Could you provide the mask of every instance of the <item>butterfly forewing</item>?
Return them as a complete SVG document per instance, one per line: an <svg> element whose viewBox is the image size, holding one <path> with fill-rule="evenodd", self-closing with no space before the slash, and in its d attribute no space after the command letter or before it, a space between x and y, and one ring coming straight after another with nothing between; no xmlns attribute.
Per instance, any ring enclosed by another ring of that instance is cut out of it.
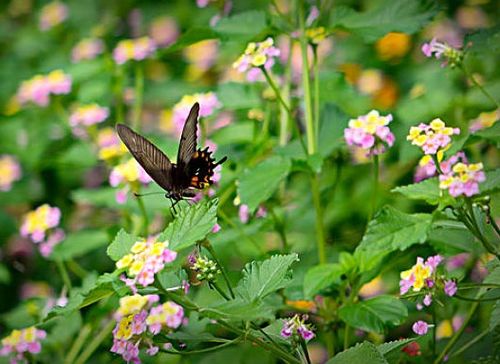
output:
<svg viewBox="0 0 500 364"><path fill-rule="evenodd" d="M145 138L135 132L125 125L119 123L116 127L119 136L133 156L153 180L166 190L172 190L173 180L172 172L173 168L172 164L167 156L159 149Z"/></svg>
<svg viewBox="0 0 500 364"><path fill-rule="evenodd" d="M181 138L179 143L179 147L177 159L177 164L180 170L187 172L187 168L191 159L196 151L197 145L197 124L200 106L196 102L191 109L182 131Z"/></svg>

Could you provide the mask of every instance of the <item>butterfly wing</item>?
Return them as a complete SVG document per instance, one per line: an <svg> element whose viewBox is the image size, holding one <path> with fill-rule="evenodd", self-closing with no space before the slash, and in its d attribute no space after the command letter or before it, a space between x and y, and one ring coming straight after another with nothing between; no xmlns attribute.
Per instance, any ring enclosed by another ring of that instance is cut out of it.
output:
<svg viewBox="0 0 500 364"><path fill-rule="evenodd" d="M193 156L196 151L197 145L197 124L200 106L199 107L199 103L195 103L192 107L187 118L182 131L181 138L179 142L179 147L177 159L177 163L179 170L184 171L186 174L187 172L188 165Z"/></svg>
<svg viewBox="0 0 500 364"><path fill-rule="evenodd" d="M172 190L173 176L172 178L173 165L167 156L158 148L146 139L125 125L117 123L116 128L119 136L133 156L153 180L165 190Z"/></svg>

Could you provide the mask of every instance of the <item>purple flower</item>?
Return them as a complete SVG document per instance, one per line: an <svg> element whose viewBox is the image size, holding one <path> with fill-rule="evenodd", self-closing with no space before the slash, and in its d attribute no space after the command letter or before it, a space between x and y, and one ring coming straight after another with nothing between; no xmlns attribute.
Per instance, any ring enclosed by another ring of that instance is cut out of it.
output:
<svg viewBox="0 0 500 364"><path fill-rule="evenodd" d="M456 282L452 280L449 280L445 282L444 289L445 294L451 297L455 295L457 291L457 287Z"/></svg>
<svg viewBox="0 0 500 364"><path fill-rule="evenodd" d="M417 335L424 335L427 333L428 329L428 325L425 321L419 320L413 324L412 329Z"/></svg>
<svg viewBox="0 0 500 364"><path fill-rule="evenodd" d="M432 302L432 298L431 294L427 294L424 296L423 303L426 306L430 306Z"/></svg>

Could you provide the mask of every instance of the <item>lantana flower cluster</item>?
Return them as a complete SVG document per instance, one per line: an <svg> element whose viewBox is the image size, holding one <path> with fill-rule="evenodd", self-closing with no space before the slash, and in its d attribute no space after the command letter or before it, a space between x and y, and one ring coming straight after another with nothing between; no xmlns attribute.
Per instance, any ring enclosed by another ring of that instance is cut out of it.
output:
<svg viewBox="0 0 500 364"><path fill-rule="evenodd" d="M70 116L69 122L73 132L76 136L83 137L87 135L86 129L91 126L102 122L108 118L109 114L109 109L106 107L102 107L95 103L92 104L84 105L77 108Z"/></svg>
<svg viewBox="0 0 500 364"><path fill-rule="evenodd" d="M155 237L151 237L146 240L138 241L131 247L130 252L117 261L116 265L118 269L126 269L127 276L130 277L126 281L127 285L134 291L136 290L135 285L139 284L145 287L150 285L154 282L155 274L161 271L167 263L174 261L177 255L176 252L168 249L168 242L157 242Z"/></svg>
<svg viewBox="0 0 500 364"><path fill-rule="evenodd" d="M206 93L197 93L190 95L185 95L178 103L174 105L173 110L172 120L175 130L179 136L182 131L185 122L194 103L198 102L200 106L199 117L207 117L212 115L221 105L215 93L213 92L208 92Z"/></svg>
<svg viewBox="0 0 500 364"><path fill-rule="evenodd" d="M41 345L41 341L46 338L46 331L38 329L33 326L22 330L13 330L10 335L1 340L0 356L11 356L10 363L14 364L27 362L26 353L32 354L36 354L40 353L42 347Z"/></svg>
<svg viewBox="0 0 500 364"><path fill-rule="evenodd" d="M242 73L247 73L247 81L253 82L257 80L261 73L259 68L263 67L267 70L271 69L275 62L275 57L280 56L280 50L274 46L274 42L272 38L268 37L265 41L256 43L252 42L248 44L243 54L233 64L233 68L235 68Z"/></svg>
<svg viewBox="0 0 500 364"><path fill-rule="evenodd" d="M456 128L447 127L441 119L437 118L432 120L430 124L421 123L416 127L411 127L408 135L407 140L411 141L413 145L416 145L421 148L424 154L433 155L441 151L446 151L449 147L451 143L451 136L460 134L460 129Z"/></svg>
<svg viewBox="0 0 500 364"><path fill-rule="evenodd" d="M428 178L435 177L438 173L435 162L431 155L424 155L420 160L414 178L415 182L419 182ZM453 165L460 161L466 163L467 159L464 152L458 152L452 156L445 160L443 160L444 155L444 151L439 151L436 155L438 160L441 171L445 174L450 172Z"/></svg>
<svg viewBox="0 0 500 364"><path fill-rule="evenodd" d="M149 34L153 40L155 44L159 47L165 47L175 42L179 35L179 28L174 18L166 16L162 16L154 20L150 26L149 30Z"/></svg>
<svg viewBox="0 0 500 364"><path fill-rule="evenodd" d="M462 195L470 197L479 193L479 183L485 181L486 177L484 172L482 163L472 163L470 164L459 162L454 164L449 171L445 172L439 176L440 188L448 191L451 196L456 197Z"/></svg>
<svg viewBox="0 0 500 364"><path fill-rule="evenodd" d="M40 13L39 24L41 30L45 31L50 29L55 26L60 24L66 20L68 16L68 7L63 3L59 1L53 1L42 8Z"/></svg>
<svg viewBox="0 0 500 364"><path fill-rule="evenodd" d="M138 61L143 60L147 58L155 52L157 47L152 39L146 36L140 38L123 40L118 43L116 47L113 51L113 58L116 63L120 65L125 63L130 60L134 60Z"/></svg>
<svg viewBox="0 0 500 364"><path fill-rule="evenodd" d="M16 181L21 180L21 168L19 163L16 158L10 155L0 155L0 191L8 191L12 188L12 184Z"/></svg>
<svg viewBox="0 0 500 364"><path fill-rule="evenodd" d="M137 294L120 298L120 306L116 313L116 317L117 323L113 331L113 344L110 350L112 352L121 355L126 362L131 362L136 364L141 363L139 356L140 346L147 347L146 354L153 356L159 351L159 347L154 345L150 335L157 335L162 330L167 333L179 327L183 323L184 315L184 311L182 307L173 302L169 301L162 304L157 304L159 301L159 295L152 295L142 296Z"/></svg>
<svg viewBox="0 0 500 364"><path fill-rule="evenodd" d="M127 149L123 142L119 138L116 133L114 129L110 127L107 127L100 130L97 135L97 139L98 155L99 159L103 160L108 161L121 157L127 153Z"/></svg>
<svg viewBox="0 0 500 364"><path fill-rule="evenodd" d="M348 145L355 146L364 149L368 155L378 155L383 153L386 149L386 147L391 147L394 143L395 139L394 135L390 130L388 125L393 119L391 113L386 116L381 116L377 110L371 110L368 114L360 116L355 119L349 120L349 127L344 130L344 136Z"/></svg>
<svg viewBox="0 0 500 364"><path fill-rule="evenodd" d="M34 243L39 245L40 253L45 257L49 256L52 252L54 246L61 242L65 237L64 231L57 227L59 224L61 216L61 212L59 208L45 204L40 206L36 209L27 213L24 217L20 232L22 236L30 238Z"/></svg>
<svg viewBox="0 0 500 364"><path fill-rule="evenodd" d="M71 77L63 72L62 70L55 70L46 75L38 75L28 80L22 82L17 92L16 98L21 105L31 102L43 107L47 106L49 103L51 94L58 95L67 94L71 91L72 81Z"/></svg>
<svg viewBox="0 0 500 364"><path fill-rule="evenodd" d="M123 205L127 200L127 194L131 187L134 191L138 188L139 184L146 185L152 181L150 177L142 167L137 163L135 159L131 158L126 162L115 166L112 170L109 177L109 182L112 187L120 187L116 194L116 202Z"/></svg>
<svg viewBox="0 0 500 364"><path fill-rule="evenodd" d="M104 43L101 39L95 38L85 38L80 41L73 47L72 52L72 61L75 63L85 60L91 60L95 58L99 55L103 53L104 49Z"/></svg>
<svg viewBox="0 0 500 364"><path fill-rule="evenodd" d="M283 326L281 330L281 336L286 339L290 338L294 339L298 339L300 337L307 342L315 337L315 335L309 324L304 323L309 317L306 315L299 316L301 315L296 314L291 318L284 321Z"/></svg>
<svg viewBox="0 0 500 364"><path fill-rule="evenodd" d="M421 48L422 52L426 57L430 58L434 56L437 60L444 56L445 60L440 66L444 67L449 64L453 68L460 65L462 63L464 55L463 51L452 47L446 43L438 42L435 37L428 43L424 43Z"/></svg>

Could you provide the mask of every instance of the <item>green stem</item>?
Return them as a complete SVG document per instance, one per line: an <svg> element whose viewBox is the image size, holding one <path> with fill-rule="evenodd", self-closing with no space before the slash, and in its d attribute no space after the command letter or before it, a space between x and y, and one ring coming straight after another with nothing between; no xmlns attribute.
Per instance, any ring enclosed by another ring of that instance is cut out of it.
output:
<svg viewBox="0 0 500 364"><path fill-rule="evenodd" d="M317 246L319 263L323 264L327 262L326 251L326 242L324 226L323 221L323 209L321 204L321 200L319 182L319 175L312 175L311 178L311 189L313 201L314 206L316 214L315 222L317 239Z"/></svg>
<svg viewBox="0 0 500 364"><path fill-rule="evenodd" d="M142 107L143 102L144 80L144 75L143 66L141 62L136 62L135 67L135 78L134 97L133 114L132 125L135 130L139 130Z"/></svg>
<svg viewBox="0 0 500 364"><path fill-rule="evenodd" d="M468 72L463 64L462 64L460 68L464 73L466 77L467 78L491 101L492 101L496 108L500 108L500 105L498 101L484 88L474 76L474 75Z"/></svg>
<svg viewBox="0 0 500 364"><path fill-rule="evenodd" d="M115 94L116 120L117 123L124 123L124 104L123 99L124 85L123 87L124 80L123 69L120 65L116 67L115 77L114 94Z"/></svg>
<svg viewBox="0 0 500 364"><path fill-rule="evenodd" d="M215 288L215 289L226 301L230 301L230 299L226 294L219 286L216 281L212 281L214 282L209 282L209 286Z"/></svg>
<svg viewBox="0 0 500 364"><path fill-rule="evenodd" d="M469 312L465 320L462 325L458 331L454 333L453 337L452 337L438 357L434 362L434 364L439 364L455 344L457 341L461 336L465 330L469 322L472 318L475 312L479 306L480 302L474 302L471 306L469 310Z"/></svg>
<svg viewBox="0 0 500 364"><path fill-rule="evenodd" d="M379 156L377 155L373 155L373 179L371 205L370 211L368 217L368 222L370 222L374 215L377 207L378 184L379 176Z"/></svg>
<svg viewBox="0 0 500 364"><path fill-rule="evenodd" d="M137 202L143 218L143 232L144 238L147 238L148 236L149 219L147 213L144 203L141 197L140 196L136 196Z"/></svg>
<svg viewBox="0 0 500 364"><path fill-rule="evenodd" d="M441 171L440 163L438 159L436 154L432 154L431 156L434 163L437 171L439 174L443 174L442 169Z"/></svg>
<svg viewBox="0 0 500 364"><path fill-rule="evenodd" d="M326 331L325 334L325 338L328 355L329 358L332 358L335 354L335 336L332 331Z"/></svg>
<svg viewBox="0 0 500 364"><path fill-rule="evenodd" d="M306 359L307 364L311 364L310 356L309 355L308 351L307 344L303 338L301 336L300 341L300 343Z"/></svg>
<svg viewBox="0 0 500 364"><path fill-rule="evenodd" d="M319 79L319 66L317 49L317 45L313 45L312 50L313 48L313 73L314 81L313 85L314 91L314 121L315 137L316 143L319 143L320 115L320 102L319 98L320 94Z"/></svg>
<svg viewBox="0 0 500 364"><path fill-rule="evenodd" d="M304 0L299 0L298 9L299 19L300 41L302 60L302 79L304 95L305 109L306 134L307 136L307 149L309 154L311 155L316 153L317 149L314 126L313 116L312 112L311 91L310 85L309 64L307 50L307 46L308 46L305 34L305 29Z"/></svg>
<svg viewBox="0 0 500 364"><path fill-rule="evenodd" d="M85 324L81 329L78 335L70 349L64 360L64 364L73 364L77 355L80 351L91 332L91 325L89 324Z"/></svg>
<svg viewBox="0 0 500 364"><path fill-rule="evenodd" d="M60 274L65 286L67 287L68 291L71 291L72 287L70 278L67 270L65 265L63 261L58 259L55 262Z"/></svg>
<svg viewBox="0 0 500 364"><path fill-rule="evenodd" d="M475 214L473 209L472 202L470 198L466 198L467 209L469 213L465 212L465 216L469 218L472 228L471 232L480 240L486 250L492 254L500 258L500 252L497 251L496 247L485 238L481 231L477 222ZM475 230L475 235L474 233Z"/></svg>
<svg viewBox="0 0 500 364"><path fill-rule="evenodd" d="M67 262L68 268L76 275L80 278L82 279L86 277L88 275L88 271L86 270L79 264L73 259L69 259Z"/></svg>
<svg viewBox="0 0 500 364"><path fill-rule="evenodd" d="M350 340L350 326L346 324L344 334L344 350L348 349Z"/></svg>
<svg viewBox="0 0 500 364"><path fill-rule="evenodd" d="M233 290L226 272L224 268L220 263L215 252L215 251L212 246L208 240L203 241L203 245L209 252L219 268L221 269L221 272L226 284L232 298L232 299L236 298Z"/></svg>
<svg viewBox="0 0 500 364"><path fill-rule="evenodd" d="M432 305L432 319L434 327L432 328L433 332L432 337L432 346L433 358L437 357L436 356L436 343L437 325L436 318L435 305Z"/></svg>
<svg viewBox="0 0 500 364"><path fill-rule="evenodd" d="M485 336L490 333L490 329L486 329L480 334L476 336L462 346L456 351L452 354L451 353L450 357L454 357L459 355L464 352L472 346L478 342Z"/></svg>
<svg viewBox="0 0 500 364"><path fill-rule="evenodd" d="M282 242L282 249L285 254L289 251L288 239L287 241L286 233L283 221L277 216L275 212L273 207L269 207L269 211L274 222L274 226L276 231L280 237Z"/></svg>
<svg viewBox="0 0 500 364"><path fill-rule="evenodd" d="M162 349L161 351L169 354L180 355L190 355L204 353L215 351L225 347L227 347L235 344L242 340L241 337L238 337L234 339L226 342L220 345L213 346L209 348L202 349L189 351L178 351L168 350Z"/></svg>
<svg viewBox="0 0 500 364"><path fill-rule="evenodd" d="M293 122L290 117L291 115L287 111L285 107L281 103L280 108L280 119L279 142L280 146L286 145L288 138L288 126ZM292 74L291 59L292 61L292 52L289 52L289 54L285 70L284 79L285 79L284 84L282 90L282 95L287 105L290 104L290 89ZM293 41L291 37L289 40L289 49L292 49L293 45Z"/></svg>
<svg viewBox="0 0 500 364"><path fill-rule="evenodd" d="M75 361L74 364L83 364L87 362L90 357L94 352L112 331L115 325L114 320L110 320L97 334Z"/></svg>

